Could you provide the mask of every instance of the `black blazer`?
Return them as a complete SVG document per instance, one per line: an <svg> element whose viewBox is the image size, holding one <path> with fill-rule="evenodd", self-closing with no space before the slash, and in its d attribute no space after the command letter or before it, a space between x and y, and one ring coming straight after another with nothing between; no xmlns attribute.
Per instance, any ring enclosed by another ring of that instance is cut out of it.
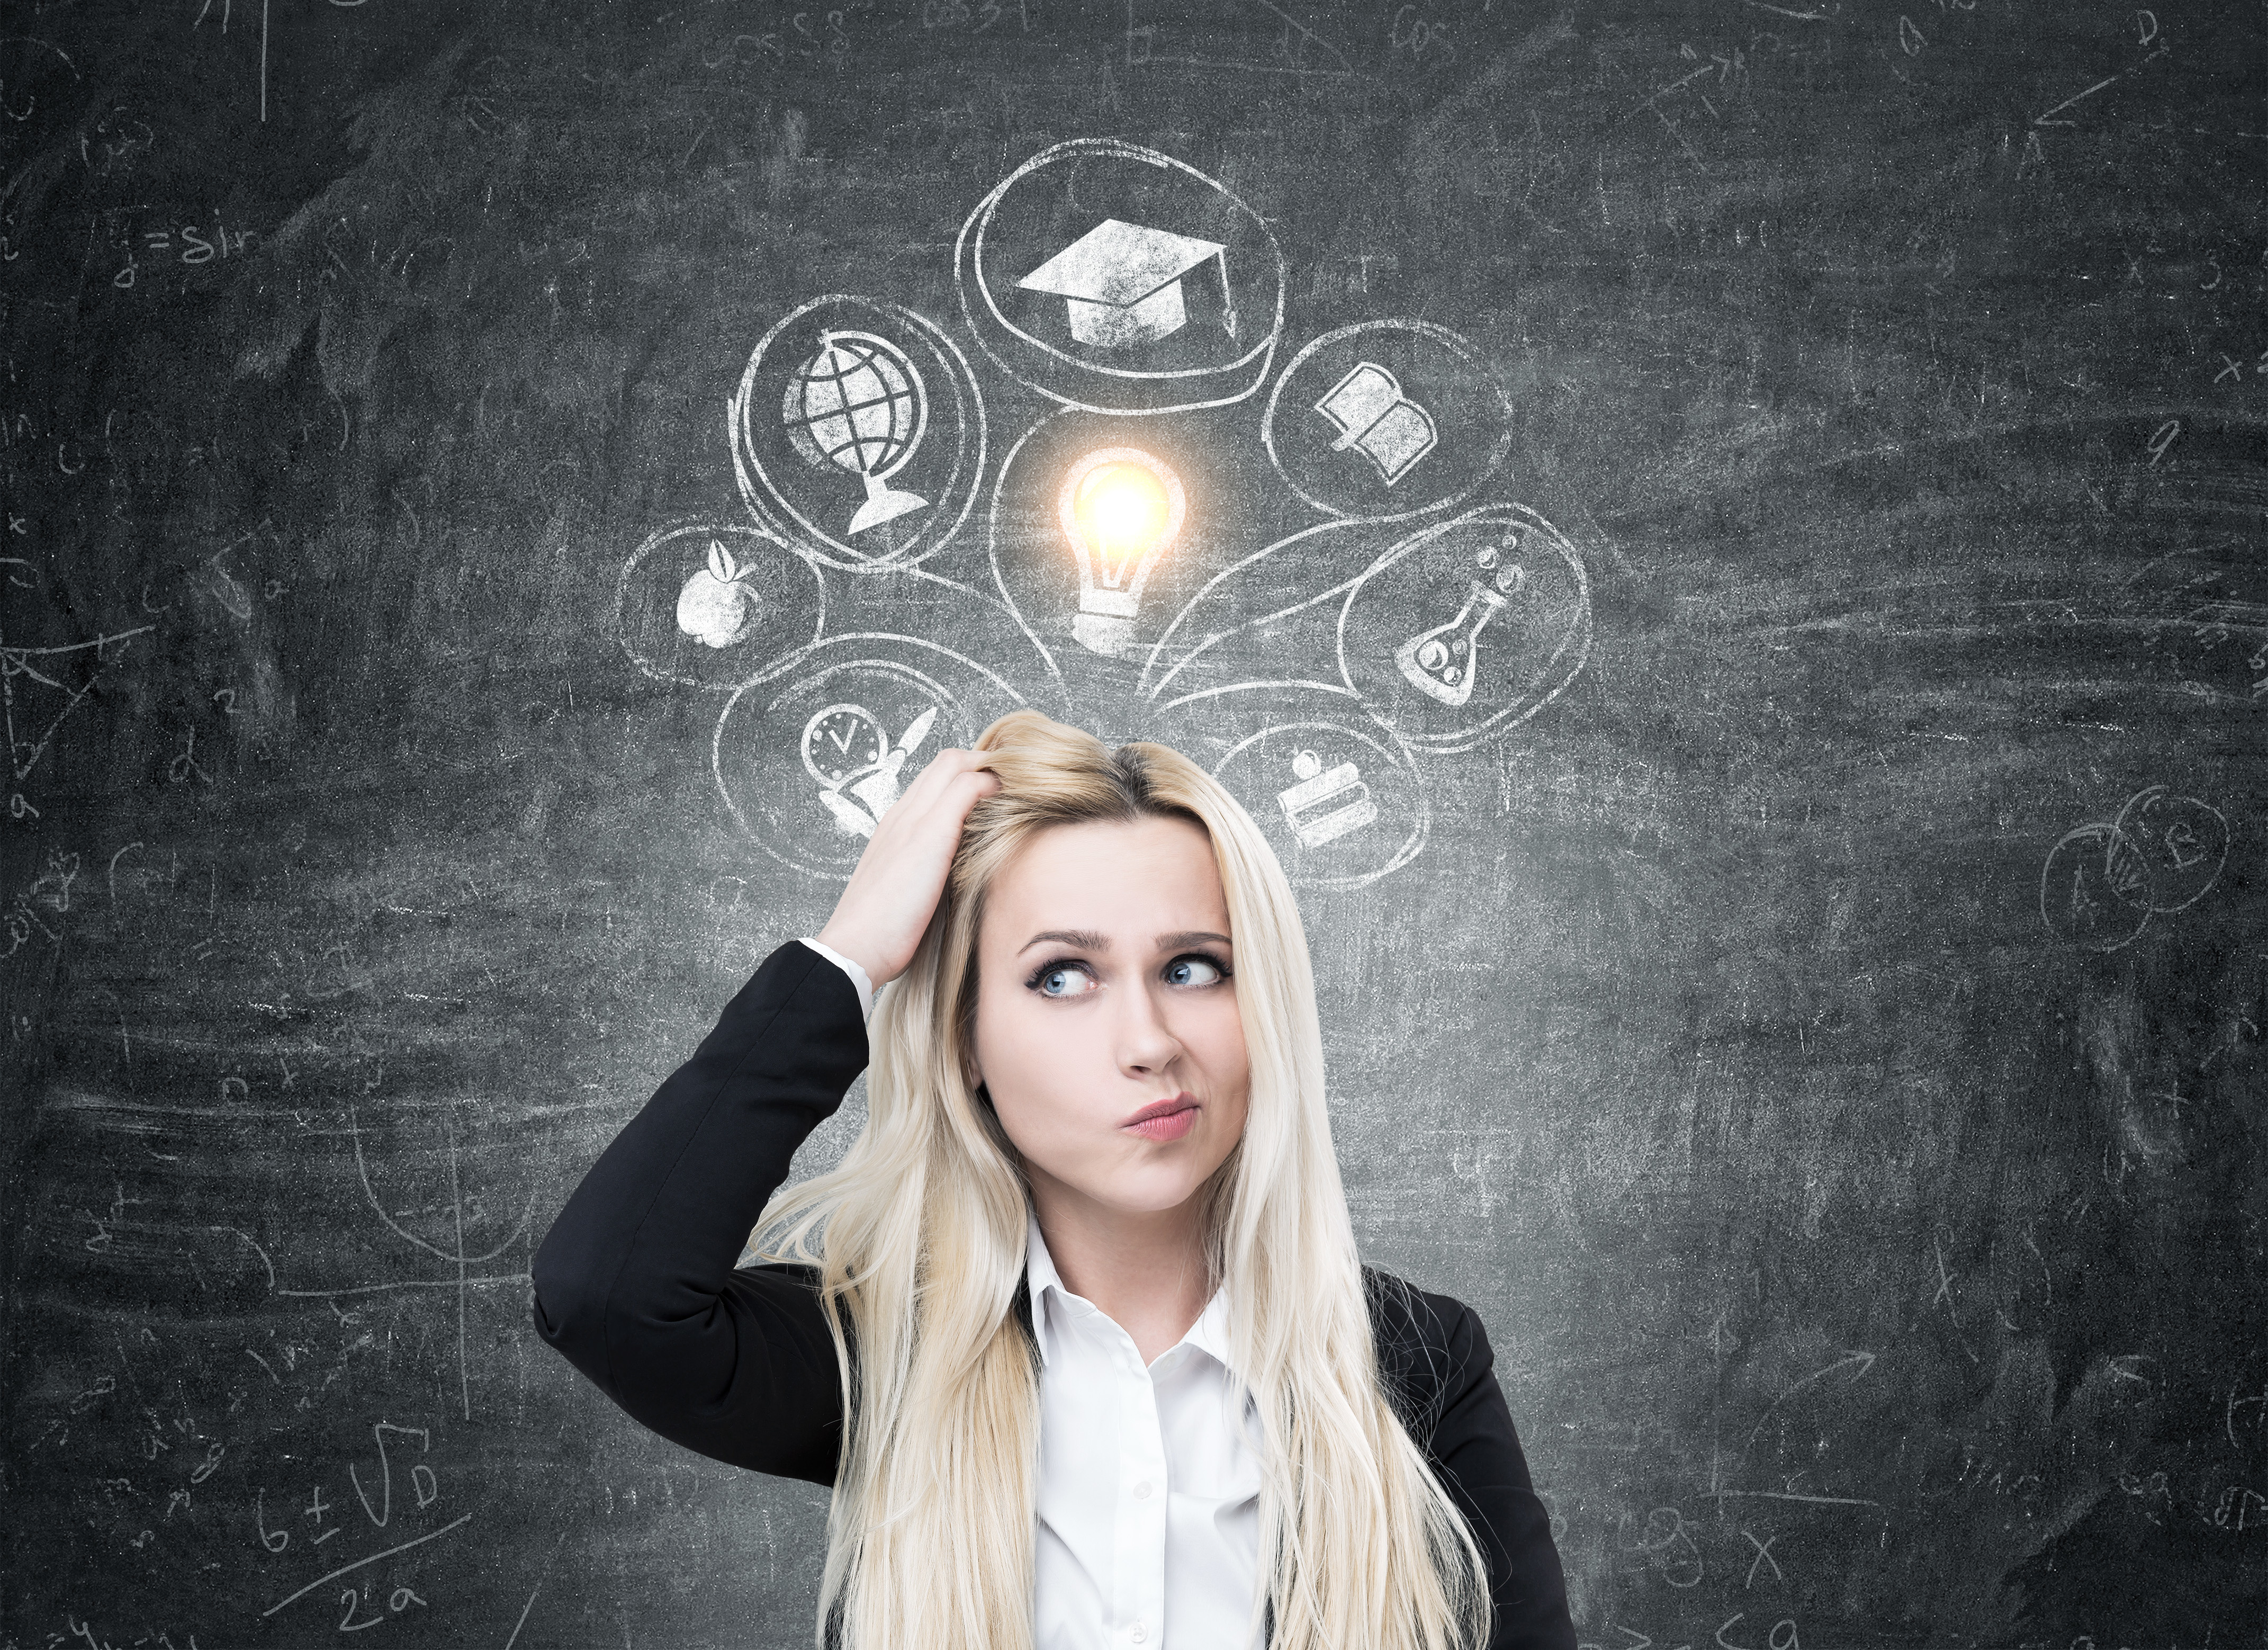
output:
<svg viewBox="0 0 2268 1650"><path fill-rule="evenodd" d="M809 1267L767 1263L735 1269L751 1228L807 1135L836 1109L869 1057L857 991L839 967L793 940L775 950L726 1006L718 1025L605 1150L563 1209L533 1259L534 1317L538 1332L630 1416L662 1436L710 1457L768 1474L833 1485L843 1431L836 1359ZM1365 1267L1373 1335L1403 1421L1471 1523L1490 1563L1498 1624L1489 1650L1574 1650L1562 1568L1492 1366L1492 1352L1478 1316L1462 1304ZM1028 1288L1019 1288L1018 1314L1031 1332Z"/></svg>

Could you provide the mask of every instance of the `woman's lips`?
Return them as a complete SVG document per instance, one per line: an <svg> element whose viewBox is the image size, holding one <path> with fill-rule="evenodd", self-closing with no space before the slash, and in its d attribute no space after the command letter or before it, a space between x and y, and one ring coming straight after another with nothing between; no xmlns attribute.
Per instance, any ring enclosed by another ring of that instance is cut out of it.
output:
<svg viewBox="0 0 2268 1650"><path fill-rule="evenodd" d="M1156 1142L1169 1142L1182 1139L1193 1129L1200 1109L1193 1104L1182 1109L1133 1124L1124 1125L1125 1131L1132 1132Z"/></svg>

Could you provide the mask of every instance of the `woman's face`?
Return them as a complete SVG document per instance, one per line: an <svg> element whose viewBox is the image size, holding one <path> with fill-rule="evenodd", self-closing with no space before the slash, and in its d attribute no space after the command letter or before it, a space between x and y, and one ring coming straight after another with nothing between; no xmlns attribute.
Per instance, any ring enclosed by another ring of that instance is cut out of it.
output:
<svg viewBox="0 0 2268 1650"><path fill-rule="evenodd" d="M1040 832L991 885L979 935L976 1058L1002 1127L1023 1156L1040 1197L1076 1197L1123 1215L1178 1208L1216 1171L1241 1137L1250 1072L1232 976L1235 966L1224 895L1207 832L1185 820L1147 817L1137 822L1056 826ZM1153 1102L1176 1100L1189 1109L1139 1130L1128 1121Z"/></svg>

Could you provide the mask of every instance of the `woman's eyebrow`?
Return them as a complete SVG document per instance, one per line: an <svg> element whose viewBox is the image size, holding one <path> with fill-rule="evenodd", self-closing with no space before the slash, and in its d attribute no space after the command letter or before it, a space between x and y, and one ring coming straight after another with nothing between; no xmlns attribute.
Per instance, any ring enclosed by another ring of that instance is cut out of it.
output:
<svg viewBox="0 0 2268 1650"><path fill-rule="evenodd" d="M1050 930L1035 933L1017 954L1042 943L1055 942L1092 951L1107 952L1111 948L1110 938L1096 931ZM1183 931L1159 935L1156 943L1159 949L1164 950L1211 942L1232 944L1227 935L1208 931Z"/></svg>

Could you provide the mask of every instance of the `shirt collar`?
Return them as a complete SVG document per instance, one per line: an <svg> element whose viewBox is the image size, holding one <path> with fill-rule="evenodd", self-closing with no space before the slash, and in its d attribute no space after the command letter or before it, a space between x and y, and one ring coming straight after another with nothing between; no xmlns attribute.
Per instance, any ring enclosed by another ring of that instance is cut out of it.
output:
<svg viewBox="0 0 2268 1650"><path fill-rule="evenodd" d="M1027 1208L1027 1273L1035 1330L1043 1367L1052 1354L1052 1326L1048 1296L1053 1292L1058 1310L1094 1310L1091 1304L1074 1295L1059 1276L1035 1213ZM1203 1351L1233 1373L1235 1368L1229 1356L1229 1291L1225 1282L1215 1293L1183 1340Z"/></svg>

